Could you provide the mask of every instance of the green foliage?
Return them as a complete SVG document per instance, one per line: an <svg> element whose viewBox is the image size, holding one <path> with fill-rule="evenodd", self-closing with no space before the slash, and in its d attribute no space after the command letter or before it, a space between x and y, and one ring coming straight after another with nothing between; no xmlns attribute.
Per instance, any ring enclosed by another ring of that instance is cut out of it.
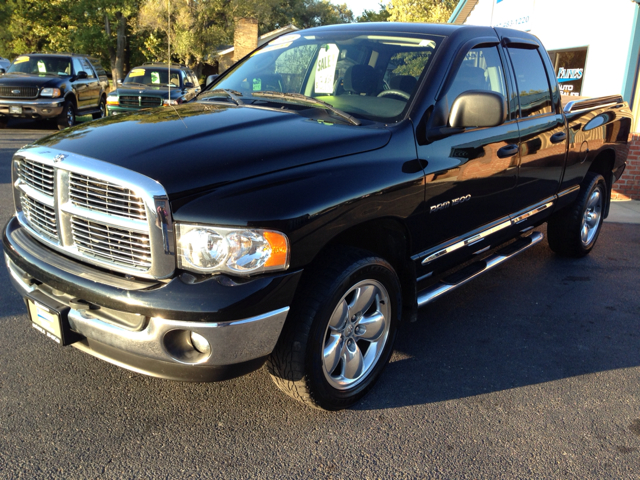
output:
<svg viewBox="0 0 640 480"><path fill-rule="evenodd" d="M172 59L189 65L197 70L207 56L216 51L219 46L232 44L236 18L248 17L258 18L260 34L291 24L301 28L354 21L353 15L346 5L334 5L327 0L170 0L170 12L166 0L0 0L0 55L13 59L20 54L36 51L47 52L72 52L88 54L99 58L107 71L119 68L116 64L132 67L145 61L166 61L170 37L171 43ZM121 38L121 51L117 50L118 25L124 26L124 43ZM167 28L170 13L171 29Z"/></svg>
<svg viewBox="0 0 640 480"><path fill-rule="evenodd" d="M373 10L364 10L361 16L357 17L356 22L384 22L389 21L390 13L384 4L379 4L379 9L378 13Z"/></svg>
<svg viewBox="0 0 640 480"><path fill-rule="evenodd" d="M265 33L292 24L299 28L308 28L325 25L344 23L349 23L354 21L353 13L348 8L346 4L335 5L326 0L280 0L275 3L269 15L260 19L260 33Z"/></svg>
<svg viewBox="0 0 640 480"><path fill-rule="evenodd" d="M457 3L457 0L392 0L386 9L390 12L389 21L398 22L442 23L446 23L450 17Z"/></svg>

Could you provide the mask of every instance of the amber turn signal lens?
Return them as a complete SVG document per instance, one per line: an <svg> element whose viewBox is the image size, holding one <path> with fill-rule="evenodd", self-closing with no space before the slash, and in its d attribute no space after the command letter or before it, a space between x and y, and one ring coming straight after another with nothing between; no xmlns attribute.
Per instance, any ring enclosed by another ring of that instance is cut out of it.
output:
<svg viewBox="0 0 640 480"><path fill-rule="evenodd" d="M286 267L288 263L288 242L286 236L283 235L276 232L268 231L263 232L263 236L269 243L271 250L271 254L263 266L267 267L280 266Z"/></svg>

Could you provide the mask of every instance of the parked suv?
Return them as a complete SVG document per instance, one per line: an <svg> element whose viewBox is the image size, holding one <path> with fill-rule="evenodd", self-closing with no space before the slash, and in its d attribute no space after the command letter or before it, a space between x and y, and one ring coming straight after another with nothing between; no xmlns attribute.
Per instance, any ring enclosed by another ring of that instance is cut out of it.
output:
<svg viewBox="0 0 640 480"><path fill-rule="evenodd" d="M133 68L116 91L110 93L107 99L108 115L115 115L121 113L159 106L177 105L193 99L201 90L196 76L187 66L174 64L170 65L159 63L146 63L141 66Z"/></svg>
<svg viewBox="0 0 640 480"><path fill-rule="evenodd" d="M8 59L1 57L0 58L0 74L4 74L9 67L11 63Z"/></svg>
<svg viewBox="0 0 640 480"><path fill-rule="evenodd" d="M17 57L8 69L5 75L0 78L0 128L5 127L10 117L16 117L40 119L56 119L59 129L75 125L77 115L92 115L94 119L103 117L105 113L106 95L108 88L108 80L105 72L97 61L84 55L72 54L29 54Z"/></svg>

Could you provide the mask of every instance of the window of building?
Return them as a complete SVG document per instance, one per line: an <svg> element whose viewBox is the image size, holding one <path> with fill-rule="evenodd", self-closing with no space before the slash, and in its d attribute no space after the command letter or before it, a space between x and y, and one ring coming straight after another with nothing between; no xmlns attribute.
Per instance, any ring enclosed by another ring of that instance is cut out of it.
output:
<svg viewBox="0 0 640 480"><path fill-rule="evenodd" d="M582 48L564 50L549 51L549 53L559 85L560 90L562 95L573 96L580 96L581 93L588 48Z"/></svg>

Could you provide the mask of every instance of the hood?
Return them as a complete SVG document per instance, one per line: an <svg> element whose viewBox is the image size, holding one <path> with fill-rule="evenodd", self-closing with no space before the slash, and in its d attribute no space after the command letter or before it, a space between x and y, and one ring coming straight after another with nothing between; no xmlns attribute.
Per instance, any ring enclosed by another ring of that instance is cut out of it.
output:
<svg viewBox="0 0 640 480"><path fill-rule="evenodd" d="M140 84L138 85L119 85L116 91L111 93L112 94L122 95L149 96L159 97L164 99L169 98L169 89L165 86L153 86ZM171 97L176 98L181 96L183 92L180 88L171 88Z"/></svg>
<svg viewBox="0 0 640 480"><path fill-rule="evenodd" d="M46 87L58 87L71 77L60 77L48 75L24 74L6 73L0 77L0 86L14 86L35 87L39 88Z"/></svg>
<svg viewBox="0 0 640 480"><path fill-rule="evenodd" d="M225 106L194 103L176 108L162 107L134 113L110 117L78 126L42 139L37 144L109 162L141 173L159 182L170 195L219 186L251 177L328 159L380 148L388 142L392 134L382 126L359 126L323 123L294 113L246 107Z"/></svg>

